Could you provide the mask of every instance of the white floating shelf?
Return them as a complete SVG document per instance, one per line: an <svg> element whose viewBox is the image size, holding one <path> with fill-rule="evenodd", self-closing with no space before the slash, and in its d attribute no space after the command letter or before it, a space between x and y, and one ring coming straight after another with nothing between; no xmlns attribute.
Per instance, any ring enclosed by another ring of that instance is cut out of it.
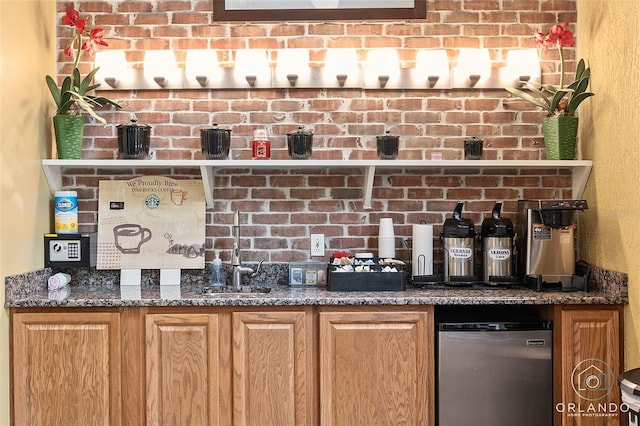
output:
<svg viewBox="0 0 640 426"><path fill-rule="evenodd" d="M77 168L111 169L120 170L170 168L176 169L195 168L200 170L203 182L207 206L213 207L214 177L216 170L240 168L255 169L298 169L321 168L359 168L363 170L364 179L363 198L364 208L371 208L373 185L376 169L402 168L445 169L449 170L462 169L482 170L487 169L548 169L555 168L572 170L572 195L574 199L582 197L592 166L592 160L58 160L46 159L41 162L52 193L62 188L62 169Z"/></svg>

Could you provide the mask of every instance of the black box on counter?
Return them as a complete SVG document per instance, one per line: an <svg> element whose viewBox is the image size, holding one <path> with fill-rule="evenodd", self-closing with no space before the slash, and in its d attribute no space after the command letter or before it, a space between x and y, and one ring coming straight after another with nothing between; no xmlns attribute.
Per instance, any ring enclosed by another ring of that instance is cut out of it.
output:
<svg viewBox="0 0 640 426"><path fill-rule="evenodd" d="M331 291L406 291L406 283L404 271L394 272L383 272L379 271L361 272L340 272L330 271L328 274L328 282L327 289Z"/></svg>
<svg viewBox="0 0 640 426"><path fill-rule="evenodd" d="M93 267L96 265L97 251L97 233L79 234L81 233L59 234L44 234L44 263L45 267Z"/></svg>

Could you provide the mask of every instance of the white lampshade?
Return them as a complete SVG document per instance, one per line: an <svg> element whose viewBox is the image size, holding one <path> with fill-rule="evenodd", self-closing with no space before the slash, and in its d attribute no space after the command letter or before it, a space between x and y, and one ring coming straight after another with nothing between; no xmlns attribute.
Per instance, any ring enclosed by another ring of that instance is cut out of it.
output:
<svg viewBox="0 0 640 426"><path fill-rule="evenodd" d="M202 86L206 86L208 80L214 80L220 78L221 72L221 68L219 64L216 51L205 49L199 49L195 50L188 50L186 54L186 61L185 66L186 78L190 81L198 81Z"/></svg>
<svg viewBox="0 0 640 426"><path fill-rule="evenodd" d="M117 87L122 79L126 79L128 69L125 54L125 52L121 50L107 50L95 52L95 65L98 70L95 77L96 81L100 82L104 81L112 87Z"/></svg>
<svg viewBox="0 0 640 426"><path fill-rule="evenodd" d="M264 83L270 81L270 70L268 62L266 50L260 49L244 49L235 51L234 74L234 78L238 84L247 81L247 82L252 81L256 84Z"/></svg>
<svg viewBox="0 0 640 426"><path fill-rule="evenodd" d="M507 52L506 67L506 72L509 78L512 82L522 80L531 81L540 80L540 63L537 49L516 49Z"/></svg>
<svg viewBox="0 0 640 426"><path fill-rule="evenodd" d="M490 67L491 67L489 51L486 49L474 49L466 48L460 50L457 65L459 69L467 75L478 75L481 77L487 77L490 73Z"/></svg>
<svg viewBox="0 0 640 426"><path fill-rule="evenodd" d="M164 87L171 81L175 81L178 76L178 69L175 57L174 52L170 50L150 50L145 52L144 65L144 76L147 81L155 81L159 86Z"/></svg>
<svg viewBox="0 0 640 426"><path fill-rule="evenodd" d="M417 52L416 59L416 66L414 72L414 80L421 81L433 81L433 84L439 80L441 81L448 78L450 72L447 53L445 50L435 49L430 49L428 50L421 50Z"/></svg>
<svg viewBox="0 0 640 426"><path fill-rule="evenodd" d="M390 48L381 48L368 51L365 67L365 80L368 85L376 84L383 88L388 81L396 81L400 72L400 64L397 50Z"/></svg>

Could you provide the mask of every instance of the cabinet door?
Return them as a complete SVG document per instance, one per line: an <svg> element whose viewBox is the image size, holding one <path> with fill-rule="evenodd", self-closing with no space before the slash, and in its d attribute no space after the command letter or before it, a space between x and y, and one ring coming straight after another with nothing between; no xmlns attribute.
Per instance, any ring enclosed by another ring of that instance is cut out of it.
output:
<svg viewBox="0 0 640 426"><path fill-rule="evenodd" d="M434 424L434 377L428 373L433 371L433 322L431 310L416 312L412 311L396 312L385 311L375 312L320 312L320 412L322 426L337 426L412 425L421 426Z"/></svg>
<svg viewBox="0 0 640 426"><path fill-rule="evenodd" d="M14 425L61 425L70 426L103 425L108 426L121 424L121 410L120 391L121 383L119 313L62 313L16 313L12 315L13 342L12 353Z"/></svg>
<svg viewBox="0 0 640 426"><path fill-rule="evenodd" d="M312 424L312 354L311 350L312 338L311 315L304 311L278 311L274 312L233 312L233 373L234 425L272 426L299 426Z"/></svg>
<svg viewBox="0 0 640 426"><path fill-rule="evenodd" d="M229 370L229 344L228 340L229 331L224 329L222 316L215 314L185 314L146 314L146 410L147 424L151 426L168 425L217 425L228 426L230 422L230 376L224 372Z"/></svg>
<svg viewBox="0 0 640 426"><path fill-rule="evenodd" d="M561 389L556 388L555 407L557 415L556 422L564 426L573 425L588 426L620 425L621 414L617 409L621 401L619 388L616 381L621 373L622 363L621 359L620 322L620 311L616 308L593 309L587 308L574 309L570 308L560 308L560 369L556 373L556 382Z"/></svg>

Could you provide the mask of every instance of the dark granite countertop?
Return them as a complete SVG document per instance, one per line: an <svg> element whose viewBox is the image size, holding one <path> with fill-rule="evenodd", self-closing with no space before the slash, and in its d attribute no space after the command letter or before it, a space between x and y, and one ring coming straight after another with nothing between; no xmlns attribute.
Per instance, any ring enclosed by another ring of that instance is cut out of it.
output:
<svg viewBox="0 0 640 426"><path fill-rule="evenodd" d="M62 290L47 290L47 280L55 272L49 269L8 277L5 281L5 308L88 307L139 307L162 306L186 307L193 306L290 306L313 305L319 306L362 305L453 305L582 304L586 305L603 304L628 304L627 275L595 268L591 277L593 292L575 291L568 292L552 291L538 292L528 289L426 289L408 287L406 291L394 292L334 292L322 287L295 287L282 284L282 279L275 280L269 293L249 296L245 295L203 295L202 290L207 284L207 274L202 271L182 271L180 285L160 286L158 271L143 272L142 281L139 286L120 286L118 271L72 270L68 271L72 276L71 283Z"/></svg>

